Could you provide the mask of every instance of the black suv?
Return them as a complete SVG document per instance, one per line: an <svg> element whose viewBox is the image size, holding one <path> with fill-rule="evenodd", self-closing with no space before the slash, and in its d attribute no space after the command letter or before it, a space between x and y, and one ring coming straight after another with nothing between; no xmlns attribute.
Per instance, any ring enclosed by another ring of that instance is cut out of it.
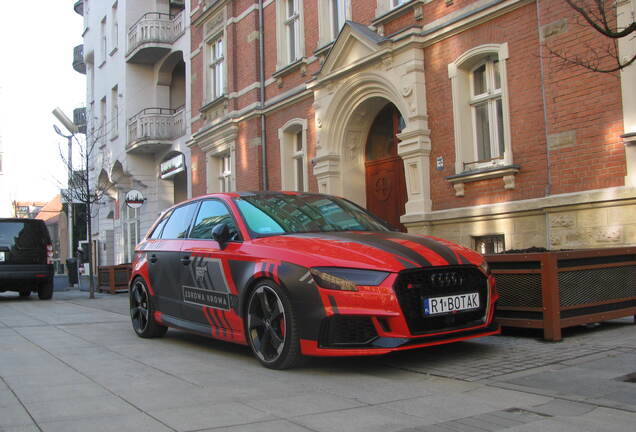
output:
<svg viewBox="0 0 636 432"><path fill-rule="evenodd" d="M0 292L9 291L18 291L21 297L28 297L33 290L37 291L40 299L51 299L53 291L53 280L52 247L50 237L45 224L42 220L32 219L8 219L0 218Z"/></svg>

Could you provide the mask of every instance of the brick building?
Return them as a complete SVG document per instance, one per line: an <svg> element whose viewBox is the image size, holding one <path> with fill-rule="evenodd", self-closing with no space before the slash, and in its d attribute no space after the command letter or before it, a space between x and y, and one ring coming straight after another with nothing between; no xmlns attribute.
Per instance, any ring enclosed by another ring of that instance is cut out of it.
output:
<svg viewBox="0 0 636 432"><path fill-rule="evenodd" d="M574 55L603 42L589 27L576 25L577 18L562 0L234 0L191 0L191 89L192 137L188 144L191 150L192 195L231 190L285 189L323 192L344 196L412 232L432 234L484 251L541 246L555 249L636 244L636 147L632 143L636 130L635 72L633 66L615 76L562 67L546 49L544 43ZM636 1L619 2L618 20L634 15ZM634 41L621 41L622 56L634 51Z"/></svg>

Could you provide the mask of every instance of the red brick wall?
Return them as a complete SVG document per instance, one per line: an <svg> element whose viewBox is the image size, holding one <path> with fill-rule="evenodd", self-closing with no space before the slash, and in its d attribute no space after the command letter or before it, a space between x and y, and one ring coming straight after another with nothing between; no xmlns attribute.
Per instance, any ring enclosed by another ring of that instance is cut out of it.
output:
<svg viewBox="0 0 636 432"><path fill-rule="evenodd" d="M434 209L442 209L542 197L548 192L554 194L622 185L625 172L624 150L618 136L622 131L620 83L615 77L562 68L551 58L541 61L539 26L567 17L569 24L567 33L548 39L557 47L565 47L572 53L594 42L595 35L588 30L574 26L574 16L561 1L539 0L540 12L537 20L537 3L531 3L424 49L427 99L432 144L431 163L431 190ZM514 163L521 165L521 172L515 176L516 189L506 191L501 178L465 184L465 197L457 197L451 183L444 178L455 173L453 114L451 86L447 66L463 53L477 45L508 42L507 76L509 91L511 141ZM228 27L228 55L226 60L229 92L237 92L258 81L259 40L247 38L258 29L258 12L254 11L241 21ZM270 189L281 187L278 129L290 119L297 117L308 119L309 160L315 156L313 98L309 97L269 113L266 120L267 155ZM236 151L237 189L260 189L261 183L260 118L256 116L240 122ZM386 35L415 24L424 25L465 7L477 0L456 0L449 6L442 0L435 0L423 6L423 20L415 21L412 11L384 24ZM275 2L265 8L265 78L269 80L276 71L277 59ZM268 100L311 80L320 67L319 61L313 61L304 72L298 68L284 75L281 82L269 85L265 91ZM318 46L318 25L317 6L321 0L304 0L305 53L309 57ZM196 116L204 100L203 83L204 53L192 58L192 114ZM353 20L369 25L375 17L376 0L353 1L352 12ZM205 163L199 150L193 149L193 190L194 195L205 192ZM546 135L575 131L577 144L547 153ZM259 101L259 90L255 89L230 101L229 110L238 110ZM231 3L230 15L237 16L257 2L253 0L238 0ZM201 40L201 26L192 26L192 49L197 49ZM444 157L445 170L435 170L435 158ZM316 191L316 183L309 165L310 189ZM193 133L203 126L201 120L193 123ZM542 64L545 79L542 86Z"/></svg>
<svg viewBox="0 0 636 432"><path fill-rule="evenodd" d="M555 194L623 185L626 173L624 149L620 137L623 131L620 81L618 75L603 74L587 71L579 67L564 67L561 61L544 49L545 84L547 105L548 133L553 134L573 131L577 134L575 146L550 151L552 188L551 192ZM608 42L586 25L578 25L576 15L564 3L541 0L540 6L542 26L566 18L568 22L567 32L546 39L548 46L555 50L565 50L570 57L585 56L594 48L602 52ZM608 66L607 60L601 64Z"/></svg>
<svg viewBox="0 0 636 432"><path fill-rule="evenodd" d="M431 162L431 190L434 210L540 197L544 194L546 178L544 117L541 90L541 75L536 17L536 12L533 5L528 5L487 23L468 30L425 49L426 84L432 145ZM445 177L455 174L455 139L454 135L451 81L448 76L448 64L453 62L466 51L479 45L508 42L509 58L506 65L509 96L512 148L514 163L521 165L521 172L515 177L516 185L515 190L505 190L502 178L477 182L465 183L465 197L456 197L454 187ZM446 168L442 171L435 170L435 158L443 156Z"/></svg>

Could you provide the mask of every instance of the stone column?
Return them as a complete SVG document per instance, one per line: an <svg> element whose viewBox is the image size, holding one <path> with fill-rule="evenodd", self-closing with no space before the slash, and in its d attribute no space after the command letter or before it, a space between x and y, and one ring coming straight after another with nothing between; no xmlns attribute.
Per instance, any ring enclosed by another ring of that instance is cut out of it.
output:
<svg viewBox="0 0 636 432"><path fill-rule="evenodd" d="M404 223L413 220L421 220L423 216L431 211L432 205L430 194L430 160L431 144L427 131L421 130L406 130L397 136L401 141L398 146L398 155L403 159L408 198L405 208L406 213L402 218Z"/></svg>
<svg viewBox="0 0 636 432"><path fill-rule="evenodd" d="M341 176L340 167L340 156L336 154L327 154L327 155L316 157L314 161L314 167L313 171L318 183L318 192L327 194L342 195L341 184L340 180Z"/></svg>

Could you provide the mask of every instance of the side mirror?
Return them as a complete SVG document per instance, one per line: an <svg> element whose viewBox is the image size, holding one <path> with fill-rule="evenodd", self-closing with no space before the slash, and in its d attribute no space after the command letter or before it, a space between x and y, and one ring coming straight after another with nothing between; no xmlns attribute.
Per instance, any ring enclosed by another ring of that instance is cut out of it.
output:
<svg viewBox="0 0 636 432"><path fill-rule="evenodd" d="M224 249L228 241L230 234L229 229L226 223L220 223L215 226L212 231L212 238L218 243L221 250Z"/></svg>

